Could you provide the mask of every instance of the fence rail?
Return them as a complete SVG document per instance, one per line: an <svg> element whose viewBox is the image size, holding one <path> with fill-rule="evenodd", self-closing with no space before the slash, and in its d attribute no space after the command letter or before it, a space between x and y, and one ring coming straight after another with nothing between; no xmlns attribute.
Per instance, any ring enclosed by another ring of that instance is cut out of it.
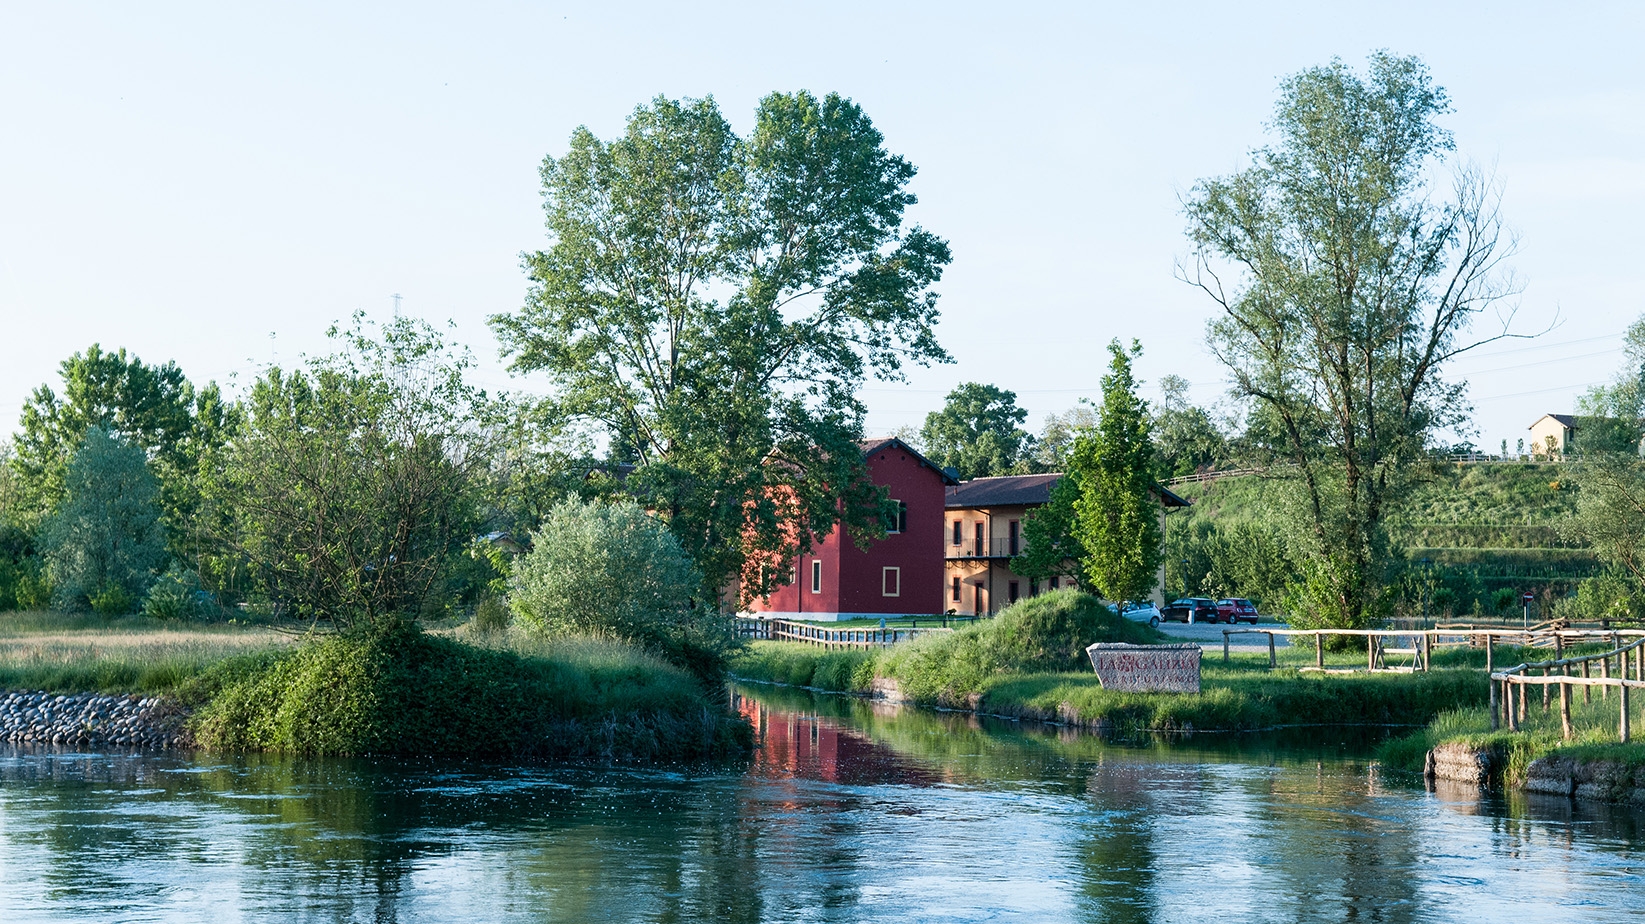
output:
<svg viewBox="0 0 1645 924"><path fill-rule="evenodd" d="M1630 741L1630 689L1645 689L1645 636L1623 646L1617 637L1612 650L1592 655L1564 658L1562 644L1558 650L1560 656L1548 661L1524 663L1500 672L1491 672L1490 705L1492 729L1498 728L1505 722L1510 731L1518 731L1526 718L1529 686L1541 686L1543 691L1543 710L1550 709L1549 686L1559 686L1562 739L1569 742L1574 736L1570 710L1574 687L1581 687L1585 703L1591 701L1592 688L1599 687L1603 697L1608 698L1610 686L1619 690L1618 738L1623 743ZM1591 665L1599 664L1601 677L1591 677ZM1581 676L1571 675L1572 666L1580 666ZM1531 670L1542 670L1541 676L1530 674ZM1614 660L1616 675L1611 674ZM1630 666L1634 676L1628 679Z"/></svg>
<svg viewBox="0 0 1645 924"><path fill-rule="evenodd" d="M1277 666L1275 636L1313 636L1316 658L1314 670L1324 670L1324 638L1330 636L1365 638L1368 671L1427 671L1433 648L1462 646L1483 647L1486 653L1486 672L1494 671L1494 649L1497 644L1514 644L1518 647L1552 647L1562 653L1566 644L1606 642L1619 647L1623 637L1635 637L1645 644L1645 630L1560 628L1546 623L1522 629L1463 627L1438 627L1431 629L1319 629L1315 630L1246 628L1242 629L1224 629L1224 662L1230 659L1230 636L1238 634L1262 634L1267 636L1271 668ZM1389 667L1386 657L1392 654L1408 655L1413 659L1410 667ZM1386 641L1391 638L1397 640L1409 639L1409 644L1389 646Z"/></svg>
<svg viewBox="0 0 1645 924"><path fill-rule="evenodd" d="M738 617L739 634L746 638L797 642L832 649L868 648L885 647L933 633L950 633L953 629L941 627L833 627L822 624L787 620Z"/></svg>

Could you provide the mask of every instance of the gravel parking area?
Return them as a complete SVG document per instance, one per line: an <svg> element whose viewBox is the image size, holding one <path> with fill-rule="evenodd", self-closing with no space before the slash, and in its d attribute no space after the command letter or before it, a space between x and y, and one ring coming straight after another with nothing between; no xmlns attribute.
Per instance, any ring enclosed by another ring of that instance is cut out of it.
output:
<svg viewBox="0 0 1645 924"><path fill-rule="evenodd" d="M1175 622L1161 622L1159 629L1175 638L1199 643L1203 648L1221 651L1224 638L1222 630L1236 628L1286 628L1283 624L1264 620L1255 627L1245 624L1231 625L1204 623L1187 624ZM1268 636L1259 634L1243 634L1230 636L1230 650L1260 650L1266 653L1268 646ZM1278 645L1288 644L1282 637L1275 640Z"/></svg>

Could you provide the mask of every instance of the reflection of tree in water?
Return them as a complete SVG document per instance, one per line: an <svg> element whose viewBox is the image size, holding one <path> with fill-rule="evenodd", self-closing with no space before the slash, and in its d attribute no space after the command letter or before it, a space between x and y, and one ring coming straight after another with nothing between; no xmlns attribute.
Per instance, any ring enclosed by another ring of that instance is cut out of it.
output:
<svg viewBox="0 0 1645 924"><path fill-rule="evenodd" d="M1158 783L1157 767L1126 761L1103 762L1091 768L1086 788L1096 817L1084 825L1088 833L1076 849L1083 911L1093 920L1119 923L1152 921L1155 915L1154 876L1159 861L1153 846L1153 807L1149 793Z"/></svg>

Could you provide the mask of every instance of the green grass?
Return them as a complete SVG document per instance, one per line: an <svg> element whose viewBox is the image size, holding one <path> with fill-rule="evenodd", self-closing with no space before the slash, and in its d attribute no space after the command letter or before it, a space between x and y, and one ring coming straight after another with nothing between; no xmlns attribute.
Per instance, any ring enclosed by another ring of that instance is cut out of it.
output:
<svg viewBox="0 0 1645 924"><path fill-rule="evenodd" d="M1422 772L1427 752L1443 744L1455 744L1498 753L1502 769L1501 784L1513 788L1524 784L1530 764L1541 757L1565 758L1581 762L1611 761L1632 769L1645 766L1645 743L1636 740L1624 745L1618 741L1619 704L1614 692L1609 699L1600 699L1596 689L1591 702L1585 704L1577 690L1572 703L1573 741L1563 742L1557 690L1552 691L1548 710L1544 713L1539 696L1534 690L1520 731L1491 730L1488 708L1479 707L1446 711L1437 716L1425 729L1385 742L1377 757L1389 768L1411 772ZM1645 712L1636 700L1633 704L1631 727L1645 733Z"/></svg>
<svg viewBox="0 0 1645 924"><path fill-rule="evenodd" d="M1443 654L1459 668L1419 674L1324 674L1297 670L1313 662L1313 649L1278 647L1279 669L1269 670L1267 653L1236 652L1227 664L1210 652L1202 663L1201 694L1126 693L1104 690L1085 659L1084 646L1095 641L1159 642L1169 639L1149 627L1116 618L1088 597L1067 591L1019 602L993 621L947 635L927 637L885 649L830 651L798 643L756 642L733 667L738 677L843 692L870 693L876 679L895 680L902 695L924 705L969 708L992 714L1092 725L1123 734L1147 731L1249 730L1299 724L1424 724L1444 710L1484 702L1488 694L1481 652L1456 651ZM1351 666L1364 661L1334 654L1327 664Z"/></svg>
<svg viewBox="0 0 1645 924"><path fill-rule="evenodd" d="M190 725L200 743L217 751L252 750L311 755L433 755L519 759L690 760L745 754L750 742L746 724L728 714L723 702L713 701L689 673L629 645L593 640L476 644L423 632L403 623L313 640L292 649L232 658L199 675L183 692L185 699L199 704Z"/></svg>
<svg viewBox="0 0 1645 924"><path fill-rule="evenodd" d="M157 694L174 692L211 666L238 654L287 646L295 637L266 629L236 625L162 622L141 617L109 618L87 615L30 612L0 614L0 688L64 692L137 693Z"/></svg>

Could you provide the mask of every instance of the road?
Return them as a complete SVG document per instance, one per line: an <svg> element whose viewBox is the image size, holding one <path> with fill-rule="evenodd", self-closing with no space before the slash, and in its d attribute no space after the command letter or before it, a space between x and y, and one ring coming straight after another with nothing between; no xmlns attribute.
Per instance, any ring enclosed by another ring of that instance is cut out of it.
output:
<svg viewBox="0 0 1645 924"><path fill-rule="evenodd" d="M1234 628L1285 628L1282 624L1265 620L1255 627L1244 624L1233 626L1221 624L1203 623L1187 624L1175 622L1161 622L1159 629L1175 638L1199 643L1204 649L1220 652L1223 644L1223 630ZM1267 651L1268 636L1260 634L1238 634L1230 637L1230 648L1234 650L1256 650ZM1283 636L1275 639L1277 645L1289 644Z"/></svg>

